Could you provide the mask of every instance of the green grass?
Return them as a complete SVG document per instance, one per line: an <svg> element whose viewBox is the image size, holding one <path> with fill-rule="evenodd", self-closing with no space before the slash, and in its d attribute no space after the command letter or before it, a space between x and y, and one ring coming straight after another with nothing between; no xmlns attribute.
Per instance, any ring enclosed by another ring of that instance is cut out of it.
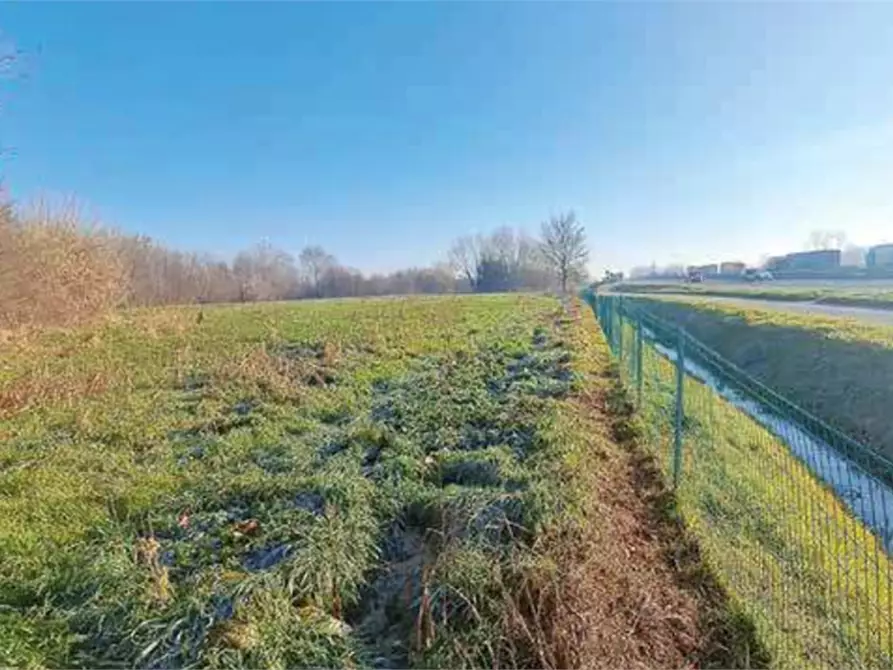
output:
<svg viewBox="0 0 893 670"><path fill-rule="evenodd" d="M893 668L893 566L878 540L820 483L781 441L701 383L687 376L684 385L685 411L682 470L676 497L677 509L698 541L708 564L738 606L757 623L758 640L772 652L772 667L842 667ZM674 366L648 345L643 356L643 404L638 410L645 440L661 464L668 480L672 480L676 381ZM622 368L629 386L636 388L635 359L629 345L633 337L632 327L626 327L627 348Z"/></svg>
<svg viewBox="0 0 893 670"><path fill-rule="evenodd" d="M265 667L386 665L449 666L542 665L543 652L518 625L506 602L536 574L557 571L535 540L548 532L583 524L584 478L593 437L585 434L567 396L583 384L602 385L606 358L584 361L557 300L542 297L502 296L464 298L361 300L207 308L177 308L129 312L87 329L47 332L36 340L7 342L0 380L0 666L187 666Z"/></svg>
<svg viewBox="0 0 893 670"><path fill-rule="evenodd" d="M789 313L770 309L750 308L719 302L700 302L693 300L650 300L649 309L658 316L681 326L688 332L767 385L849 436L893 459L893 392L889 383L893 376L893 329L851 319Z"/></svg>
<svg viewBox="0 0 893 670"><path fill-rule="evenodd" d="M808 288L793 288L769 284L745 285L731 283L727 285L647 284L624 284L616 286L613 290L636 294L649 294L734 297L776 301L799 302L814 302L822 304L869 307L877 309L893 309L893 290L888 286L877 288L856 284L850 287L843 286Z"/></svg>

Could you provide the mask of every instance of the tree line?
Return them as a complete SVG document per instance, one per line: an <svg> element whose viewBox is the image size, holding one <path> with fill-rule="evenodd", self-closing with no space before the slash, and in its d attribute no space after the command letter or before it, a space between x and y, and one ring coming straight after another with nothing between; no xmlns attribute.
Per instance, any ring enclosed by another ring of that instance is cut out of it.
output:
<svg viewBox="0 0 893 670"><path fill-rule="evenodd" d="M23 213L6 204L0 208L0 329L26 325L69 324L115 308L178 304L244 302L316 298L566 289L584 278L588 255L583 228L572 212L556 216L543 223L539 240L505 226L489 234L457 238L446 253L446 260L428 267L413 267L389 273L368 274L341 264L334 255L317 245L308 246L295 255L264 242L240 252L228 261L202 254L173 250L147 237L82 226L75 214L62 214L39 210Z"/></svg>

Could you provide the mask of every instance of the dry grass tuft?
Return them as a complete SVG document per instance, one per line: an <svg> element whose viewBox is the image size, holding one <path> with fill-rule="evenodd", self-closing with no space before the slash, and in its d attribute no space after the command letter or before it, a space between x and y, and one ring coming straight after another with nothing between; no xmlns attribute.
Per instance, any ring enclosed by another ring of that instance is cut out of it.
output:
<svg viewBox="0 0 893 670"><path fill-rule="evenodd" d="M76 210L70 209L55 213L46 208L38 208L22 217L16 217L8 205L0 208L0 330L41 327L46 325L65 326L81 322L107 312L120 304L125 294L125 271L114 246L112 237L101 231L80 226Z"/></svg>
<svg viewBox="0 0 893 670"><path fill-rule="evenodd" d="M152 535L137 540L135 548L135 559L137 563L146 567L149 573L149 584L151 598L162 605L169 602L173 596L173 588L171 584L168 568L161 564L159 553L161 545Z"/></svg>
<svg viewBox="0 0 893 670"><path fill-rule="evenodd" d="M223 362L211 372L211 379L222 386L236 386L258 394L269 394L275 399L285 401L297 401L305 394L303 381L309 375L315 373L310 364L302 360L281 356L271 351L266 343L254 347L241 356Z"/></svg>
<svg viewBox="0 0 893 670"><path fill-rule="evenodd" d="M106 374L99 372L85 376L72 376L62 378L48 371L38 369L14 381L8 385L0 388L0 418L7 418L21 411L51 405L57 407L72 406L88 397L100 395L108 390L111 383L109 378Z"/></svg>

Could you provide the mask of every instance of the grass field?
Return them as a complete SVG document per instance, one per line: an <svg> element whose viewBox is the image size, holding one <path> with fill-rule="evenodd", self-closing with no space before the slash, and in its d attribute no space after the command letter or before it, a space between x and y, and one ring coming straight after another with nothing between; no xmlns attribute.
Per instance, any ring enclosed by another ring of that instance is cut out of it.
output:
<svg viewBox="0 0 893 670"><path fill-rule="evenodd" d="M893 668L893 566L880 541L822 484L816 480L784 443L700 382L688 376L684 382L684 434L676 507L697 539L711 569L744 612L757 622L758 637L772 654L772 667L852 667ZM639 410L644 437L670 481L674 468L674 425L677 385L674 365L648 345L642 357L642 404ZM636 356L631 345L635 336L631 325L625 328L624 378L634 390L637 386Z"/></svg>
<svg viewBox="0 0 893 670"><path fill-rule="evenodd" d="M657 315L680 325L697 338L780 393L855 439L893 459L893 394L888 380L893 379L893 329L844 318L794 314L769 309L751 308L717 302L700 302L693 299L687 301L649 300L649 308Z"/></svg>
<svg viewBox="0 0 893 670"><path fill-rule="evenodd" d="M546 297L502 296L325 302L132 311L86 329L47 332L35 339L6 341L0 387L0 665L169 667L422 666L642 667L729 663L757 645L729 628L722 593L680 585L665 557L675 539L638 497L628 456L616 444L606 400L616 376L592 321Z"/></svg>
<svg viewBox="0 0 893 670"><path fill-rule="evenodd" d="M893 291L889 283L878 287L856 283L849 286L845 284L817 286L813 288L767 284L751 285L730 283L726 284L678 284L624 284L617 286L615 290L633 294L643 294L741 297L763 300L795 302L802 301L816 302L821 304L868 307L878 309L893 309Z"/></svg>

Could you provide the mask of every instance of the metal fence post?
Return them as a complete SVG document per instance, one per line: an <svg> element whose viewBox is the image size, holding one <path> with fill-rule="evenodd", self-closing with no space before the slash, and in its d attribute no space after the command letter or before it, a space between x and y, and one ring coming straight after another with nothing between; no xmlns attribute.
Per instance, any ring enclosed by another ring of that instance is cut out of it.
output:
<svg viewBox="0 0 893 670"><path fill-rule="evenodd" d="M614 354L617 354L617 323L620 318L620 314L617 309L617 298L611 298L611 342L614 346Z"/></svg>
<svg viewBox="0 0 893 670"><path fill-rule="evenodd" d="M609 329L607 321L607 317L606 302L604 298L600 298L599 303L599 319L601 327L606 339L608 339Z"/></svg>
<svg viewBox="0 0 893 670"><path fill-rule="evenodd" d="M674 444L673 471L674 487L678 487L681 476L682 464L684 406L685 355L684 346L684 331L680 328L678 332L676 370L676 402Z"/></svg>
<svg viewBox="0 0 893 670"><path fill-rule="evenodd" d="M644 358L643 351L643 338L641 317L639 315L635 320L636 336L636 360L635 364L637 389L637 407L641 408L643 403L643 387L644 381L643 362Z"/></svg>
<svg viewBox="0 0 893 670"><path fill-rule="evenodd" d="M617 302L617 312L618 316L617 323L618 327L617 348L617 355L621 370L623 369L624 331L623 299L621 295Z"/></svg>

